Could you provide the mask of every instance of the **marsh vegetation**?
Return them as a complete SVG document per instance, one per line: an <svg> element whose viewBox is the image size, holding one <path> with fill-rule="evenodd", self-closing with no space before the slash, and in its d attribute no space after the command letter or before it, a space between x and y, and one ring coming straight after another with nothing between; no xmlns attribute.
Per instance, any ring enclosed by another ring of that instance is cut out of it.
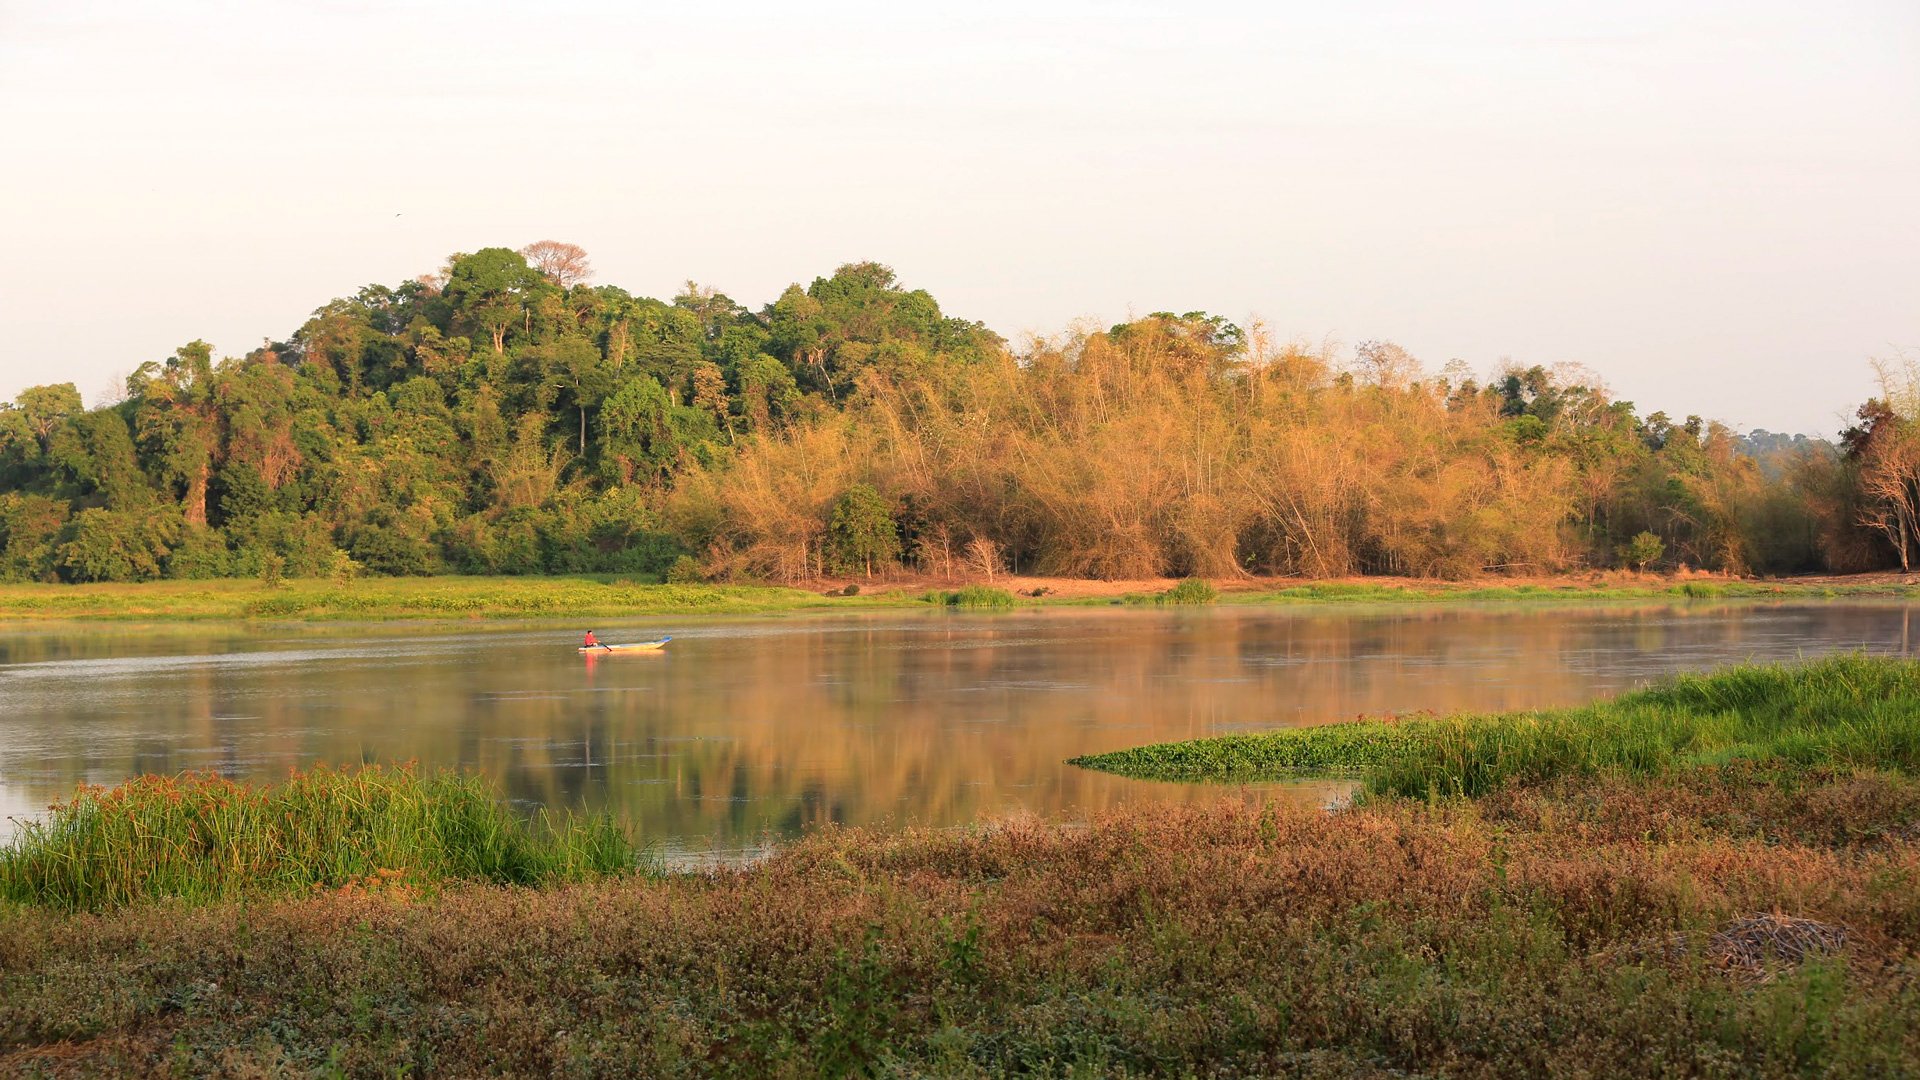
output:
<svg viewBox="0 0 1920 1080"><path fill-rule="evenodd" d="M692 875L621 874L606 857L424 859L412 840L401 848L434 887L380 888L323 869L359 854L366 829L332 827L282 850L324 888L296 899L192 887L129 894L110 914L51 897L0 902L0 1065L12 1073L321 1071L589 1075L1170 1074L1546 1075L1622 1060L1675 1075L1901 1075L1919 1061L1920 787L1913 773L1920 681L1912 663L1843 657L1800 668L1753 668L1680 679L1591 708L1522 715L1404 721L1380 755L1348 724L1298 735L1327 764L1370 769L1370 797L1337 813L1254 801L1113 810L1071 829L1026 816L957 830L819 830L749 867ZM194 847L166 783L143 782L68 812L122 800L163 816L153 828L215 875L230 871L218 847ZM293 797L311 777L246 797L280 802L291 819L337 820L336 799ZM142 830L98 830L102 852L154 853ZM408 779L429 801L471 806L472 786ZM360 777L327 776L320 787L343 792ZM488 812L467 808L450 818L490 823ZM239 794L210 782L216 803Z"/></svg>
<svg viewBox="0 0 1920 1080"><path fill-rule="evenodd" d="M1369 793L1419 797L1487 795L1501 788L1570 778L1641 777L1733 761L1777 762L1796 766L1912 772L1920 768L1920 666L1908 660L1850 655L1797 665L1746 666L1713 673L1676 676L1647 689L1581 708L1492 715L1417 716L1360 721L1149 746L1074 759L1077 765L1145 778L1249 781L1309 773L1360 774Z"/></svg>

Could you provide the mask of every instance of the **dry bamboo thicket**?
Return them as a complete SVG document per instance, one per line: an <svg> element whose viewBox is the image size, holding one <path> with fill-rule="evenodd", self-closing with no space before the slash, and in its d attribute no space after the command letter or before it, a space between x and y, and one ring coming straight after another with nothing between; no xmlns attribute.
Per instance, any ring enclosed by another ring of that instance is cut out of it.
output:
<svg viewBox="0 0 1920 1080"><path fill-rule="evenodd" d="M829 504L852 483L869 483L897 504L907 560L926 572L950 572L957 553L988 542L1019 572L1114 579L1175 576L1396 574L1451 578L1490 572L1537 574L1620 564L1614 546L1639 531L1655 531L1676 563L1732 571L1801 569L1821 556L1806 486L1831 482L1832 463L1812 460L1770 477L1717 425L1660 425L1658 446L1628 406L1591 387L1541 384L1537 393L1556 395L1550 422L1513 410L1513 391L1421 376L1413 360L1390 345L1361 349L1362 364L1343 372L1325 350L1213 339L1218 321L1153 316L1103 332L1081 332L989 360L907 380L868 370L848 405L742 439L737 456L687 471L667 500L670 527L695 541L714 575L804 580L829 569L822 541Z"/></svg>

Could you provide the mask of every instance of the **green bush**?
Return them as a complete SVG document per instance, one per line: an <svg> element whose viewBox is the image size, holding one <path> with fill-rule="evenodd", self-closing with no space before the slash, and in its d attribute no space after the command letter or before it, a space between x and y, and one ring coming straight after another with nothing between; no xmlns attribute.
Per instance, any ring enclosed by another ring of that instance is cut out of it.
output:
<svg viewBox="0 0 1920 1080"><path fill-rule="evenodd" d="M1661 538L1652 532L1642 531L1634 536L1627 544L1620 546L1617 550L1622 562L1632 566L1637 570L1644 571L1648 565L1658 561L1664 553L1665 545Z"/></svg>
<svg viewBox="0 0 1920 1080"><path fill-rule="evenodd" d="M440 549L411 521L397 520L394 524L384 525L373 524L362 526L353 534L349 547L352 557L375 573L393 576L428 576L444 572L446 568Z"/></svg>
<svg viewBox="0 0 1920 1080"><path fill-rule="evenodd" d="M179 579L211 579L227 576L231 567L231 555L224 536L220 530L204 527L188 527L172 547L166 559L167 577Z"/></svg>
<svg viewBox="0 0 1920 1080"><path fill-rule="evenodd" d="M261 573L263 560L269 554L278 554L285 559L285 575L298 578L318 577L327 573L336 547L332 527L318 515L273 511L248 518L229 522L224 530L236 549L228 571L237 576L253 576Z"/></svg>
<svg viewBox="0 0 1920 1080"><path fill-rule="evenodd" d="M55 545L70 513L66 503L42 496L12 492L0 495L0 578L15 581L36 581L49 579L54 571Z"/></svg>
<svg viewBox="0 0 1920 1080"><path fill-rule="evenodd" d="M699 564L690 554L680 554L672 563L666 574L666 583L677 585L700 584L704 579Z"/></svg>
<svg viewBox="0 0 1920 1080"><path fill-rule="evenodd" d="M177 517L97 509L84 510L69 521L57 552L57 566L63 578L75 582L116 582L150 580L161 576L167 557L181 530Z"/></svg>
<svg viewBox="0 0 1920 1080"><path fill-rule="evenodd" d="M328 577L331 583L337 588L345 588L360 576L363 568L348 552L336 549L329 562Z"/></svg>

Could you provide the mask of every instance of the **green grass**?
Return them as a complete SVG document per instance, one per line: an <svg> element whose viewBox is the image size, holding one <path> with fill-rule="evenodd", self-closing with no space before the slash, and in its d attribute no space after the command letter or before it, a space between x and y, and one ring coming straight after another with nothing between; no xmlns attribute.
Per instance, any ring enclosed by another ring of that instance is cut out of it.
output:
<svg viewBox="0 0 1920 1080"><path fill-rule="evenodd" d="M970 585L955 591L938 591L925 594L922 599L928 602L959 608L1004 610L1015 607L1015 599L1012 593L1004 589L975 585Z"/></svg>
<svg viewBox="0 0 1920 1080"><path fill-rule="evenodd" d="M1640 777L1736 761L1775 762L1793 766L1920 772L1920 662L1848 654L1798 666L1751 666L1669 679L1651 688L1582 708L1502 714L1355 722L1151 746L1072 759L1077 766L1155 779L1246 781L1304 773L1362 774L1368 794L1481 796L1510 785L1535 785L1569 777Z"/></svg>
<svg viewBox="0 0 1920 1080"><path fill-rule="evenodd" d="M1254 781L1302 775L1353 776L1408 750L1417 738L1410 723L1352 722L1278 732L1245 734L1159 744L1070 759L1069 764L1144 779L1233 782Z"/></svg>
<svg viewBox="0 0 1920 1080"><path fill-rule="evenodd" d="M1164 604L1177 605L1201 605L1214 603L1219 597L1218 591L1206 581L1198 578L1186 578L1161 594L1160 602Z"/></svg>
<svg viewBox="0 0 1920 1080"><path fill-rule="evenodd" d="M264 620L295 621L423 619L613 618L632 615L751 614L832 608L889 608L929 602L1002 609L1016 603L1005 589L983 586L925 593L901 591L829 597L810 590L757 585L651 584L602 574L562 577L479 577L365 578L345 583L321 579L292 580L273 587L256 580L168 581L127 584L68 585L33 583L0 584L0 620ZM1265 591L1219 593L1219 600L1235 604L1316 604L1490 602L1687 601L1697 599L1815 599L1920 596L1919 588L1890 584L1850 585L1734 582L1692 582L1656 586L1608 587L1573 581L1551 586L1316 583ZM1161 593L1108 597L1051 597L1035 602L1050 605L1207 603L1208 583L1189 580Z"/></svg>
<svg viewBox="0 0 1920 1080"><path fill-rule="evenodd" d="M0 584L0 619L376 620L386 619L599 617L660 614L747 614L885 603L884 598L833 599L805 590L763 586L727 585L656 585L619 578L570 577L439 577L362 579L342 586L326 580L296 580L274 588L246 580L184 581L100 585Z"/></svg>
<svg viewBox="0 0 1920 1080"><path fill-rule="evenodd" d="M246 898L282 897L329 889L408 889L460 880L526 885L594 879L634 868L637 857L623 830L606 818L524 820L503 805L494 789L475 776L370 767L347 771L317 769L262 788L204 775L138 778L113 789L84 789L40 821L27 821L0 853L0 901L65 910L100 910L160 899L203 904Z"/></svg>
<svg viewBox="0 0 1920 1080"><path fill-rule="evenodd" d="M1814 600L1885 597L1906 598L1920 596L1920 586L1881 582L1857 584L1803 583L1788 581L1698 581L1663 584L1606 585L1572 580L1553 584L1407 584L1331 582L1302 584L1278 589L1235 591L1222 598L1235 604L1422 603L1441 602L1533 602L1737 599Z"/></svg>
<svg viewBox="0 0 1920 1080"><path fill-rule="evenodd" d="M1153 594L1131 593L1125 594L1119 598L1118 603L1137 606L1144 605L1166 606L1171 605L1205 605L1214 603L1220 596L1219 592L1205 580L1197 578L1185 578L1167 590Z"/></svg>

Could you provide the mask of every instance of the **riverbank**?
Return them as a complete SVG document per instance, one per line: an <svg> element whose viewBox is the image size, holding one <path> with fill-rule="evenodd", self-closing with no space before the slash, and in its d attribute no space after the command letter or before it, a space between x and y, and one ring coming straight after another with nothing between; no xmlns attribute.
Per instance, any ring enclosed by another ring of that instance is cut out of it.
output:
<svg viewBox="0 0 1920 1080"><path fill-rule="evenodd" d="M1554 1074L1905 1075L1920 1065L1920 845L1920 666L1845 656L1798 668L1735 668L1579 710L1409 721L1468 741L1418 737L1379 761L1427 761L1472 777L1476 762L1519 762L1487 783L1385 787L1337 814L1254 801L1123 810L1071 825L1021 818L957 830L823 830L748 868L660 877L600 862L513 886L474 868L319 879L324 891L142 899L79 915L58 904L0 904L0 1073L255 1075L259 1073L770 1076L907 1074L1256 1075ZM137 877L148 860L115 857L101 847L101 864Z"/></svg>
<svg viewBox="0 0 1920 1080"><path fill-rule="evenodd" d="M1903 1075L1920 1063L1919 871L1920 788L1900 777L1713 768L1651 783L1583 783L1466 804L1393 800L1338 814L1240 804L1118 812L1072 830L1019 819L956 833L816 833L750 870L533 889L453 885L428 897L353 889L295 902L189 908L147 905L104 916L0 910L0 1071L10 1075L186 1074L807 1076L826 1075L1435 1075L1532 1076L1554 1074Z"/></svg>
<svg viewBox="0 0 1920 1080"><path fill-rule="evenodd" d="M654 585L611 576L368 578L341 583L324 580L292 580L273 585L237 579L86 585L0 584L0 621L114 620L129 621L338 621L567 618L574 620L659 615L735 615L817 610L938 606L948 595L969 590L1004 594L1005 606L1150 603L1181 584L1175 580L1103 581L999 575L990 582L919 578L822 582L809 589L754 585ZM1253 578L1213 582L1223 604L1573 603L1731 599L1816 600L1843 598L1915 598L1920 587L1897 573L1750 582L1701 574L1684 578L1615 574L1563 578L1491 579L1463 582L1389 578L1322 581Z"/></svg>
<svg viewBox="0 0 1920 1080"><path fill-rule="evenodd" d="M273 586L246 580L177 581L98 585L0 584L0 620L120 620L143 621L195 620L350 621L401 619L465 619L610 618L651 615L730 615L768 613L873 603L872 598L829 598L812 591L766 586L642 584L622 578L443 577L435 578L368 578L341 584L323 580L292 580Z"/></svg>

